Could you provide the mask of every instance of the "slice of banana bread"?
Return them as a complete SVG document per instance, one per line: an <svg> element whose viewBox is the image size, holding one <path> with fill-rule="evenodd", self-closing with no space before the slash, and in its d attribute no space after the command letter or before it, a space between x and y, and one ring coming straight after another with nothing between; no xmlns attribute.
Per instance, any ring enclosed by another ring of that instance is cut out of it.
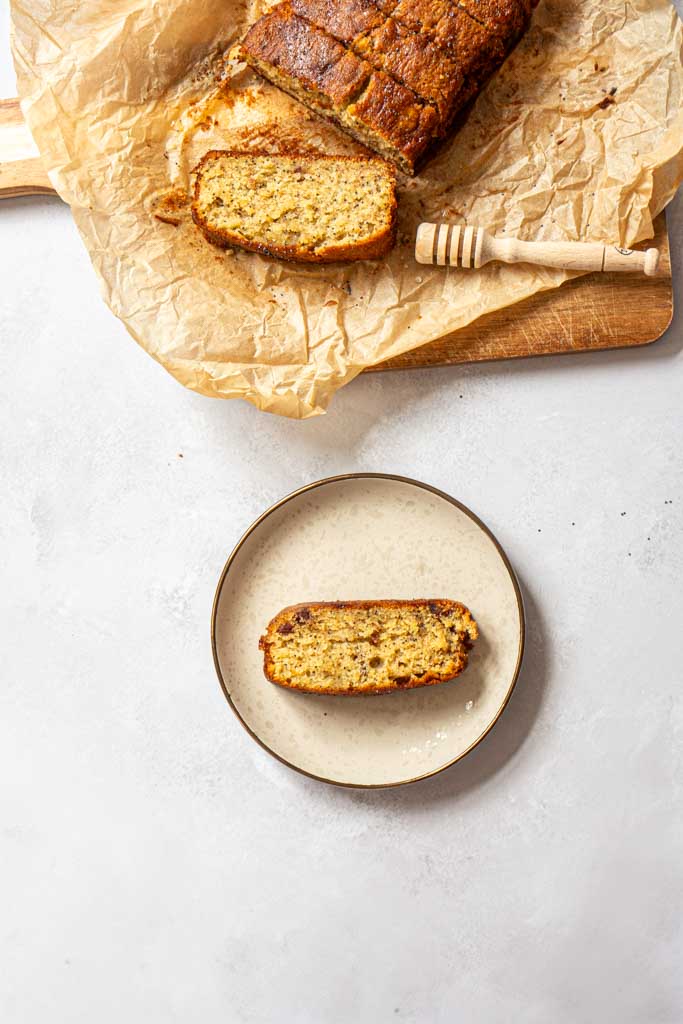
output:
<svg viewBox="0 0 683 1024"><path fill-rule="evenodd" d="M347 260L376 259L386 255L394 243L396 226L396 179L393 167L380 158L280 155L246 152L210 151L197 166L192 211L193 219L210 242L223 247L234 246L294 261L318 263Z"/></svg>
<svg viewBox="0 0 683 1024"><path fill-rule="evenodd" d="M406 601L389 600L302 604L286 608L273 618L259 644L264 653L264 673L270 681L284 687L319 694L342 695L376 694L437 684L454 678L467 667L469 649L478 637L478 628L468 609L456 602L444 599Z"/></svg>
<svg viewBox="0 0 683 1024"><path fill-rule="evenodd" d="M366 87L359 97L342 110L339 117L339 123L357 139L395 163L407 174L414 175L424 156L439 134L439 115L431 105L421 103L412 91L383 72L378 71L371 74Z"/></svg>

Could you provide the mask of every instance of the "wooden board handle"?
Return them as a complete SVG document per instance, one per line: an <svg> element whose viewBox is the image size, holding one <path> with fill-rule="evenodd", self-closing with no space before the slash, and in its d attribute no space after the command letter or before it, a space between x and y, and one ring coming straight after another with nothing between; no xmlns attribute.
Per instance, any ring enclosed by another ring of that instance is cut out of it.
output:
<svg viewBox="0 0 683 1024"><path fill-rule="evenodd" d="M43 166L38 150L24 121L18 99L0 100L0 198L14 198L20 196L46 194L56 195Z"/></svg>
<svg viewBox="0 0 683 1024"><path fill-rule="evenodd" d="M492 261L511 263L528 263L572 271L644 273L648 276L656 276L659 267L660 253L656 248L640 251L596 243L538 241L532 242L511 238L496 238L481 228L470 226L464 228L460 225L424 223L419 225L416 238L415 257L419 264L449 266L476 269Z"/></svg>

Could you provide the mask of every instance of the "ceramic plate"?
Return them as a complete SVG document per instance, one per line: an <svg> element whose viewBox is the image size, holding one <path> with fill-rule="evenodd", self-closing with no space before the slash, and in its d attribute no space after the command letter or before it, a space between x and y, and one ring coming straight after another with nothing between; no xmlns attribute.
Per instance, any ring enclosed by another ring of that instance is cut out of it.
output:
<svg viewBox="0 0 683 1024"><path fill-rule="evenodd" d="M473 513L449 496L419 482L386 475L357 474L320 481L290 495L261 516L244 535L227 562L217 588L212 619L212 641L216 669L227 700L253 738L287 765L323 781L347 786L374 787L399 785L435 774L461 758L486 736L504 709L518 676L523 651L524 621L520 591L509 562L497 541ZM269 620L283 607L306 601L447 597L467 604L479 624L480 638L471 653L467 670L453 682L380 696L341 697L308 695L279 688L265 680L258 641Z"/></svg>

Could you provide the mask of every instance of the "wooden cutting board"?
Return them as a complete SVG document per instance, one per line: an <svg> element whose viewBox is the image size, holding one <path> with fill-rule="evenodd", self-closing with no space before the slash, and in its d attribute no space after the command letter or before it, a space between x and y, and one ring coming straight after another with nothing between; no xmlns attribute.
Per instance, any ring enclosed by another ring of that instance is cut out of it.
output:
<svg viewBox="0 0 683 1024"><path fill-rule="evenodd" d="M466 328L372 368L378 370L421 367L646 345L658 339L670 324L673 314L673 298L669 245L665 218L663 213L655 222L656 234L653 242L662 252L659 275L652 278L634 275L600 274L589 275L481 318ZM38 151L23 120L17 99L0 100L0 199L40 194L55 194L43 168Z"/></svg>

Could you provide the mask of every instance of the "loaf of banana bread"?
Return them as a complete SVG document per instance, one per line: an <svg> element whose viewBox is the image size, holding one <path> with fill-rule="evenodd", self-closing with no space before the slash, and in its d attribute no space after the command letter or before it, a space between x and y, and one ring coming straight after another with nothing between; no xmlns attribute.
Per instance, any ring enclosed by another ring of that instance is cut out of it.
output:
<svg viewBox="0 0 683 1024"><path fill-rule="evenodd" d="M435 140L446 136L458 114L513 47L526 26L537 0L286 0L274 6L250 28L239 48L240 57L262 75L324 117L335 121L355 138L394 162L406 173L413 174Z"/></svg>

